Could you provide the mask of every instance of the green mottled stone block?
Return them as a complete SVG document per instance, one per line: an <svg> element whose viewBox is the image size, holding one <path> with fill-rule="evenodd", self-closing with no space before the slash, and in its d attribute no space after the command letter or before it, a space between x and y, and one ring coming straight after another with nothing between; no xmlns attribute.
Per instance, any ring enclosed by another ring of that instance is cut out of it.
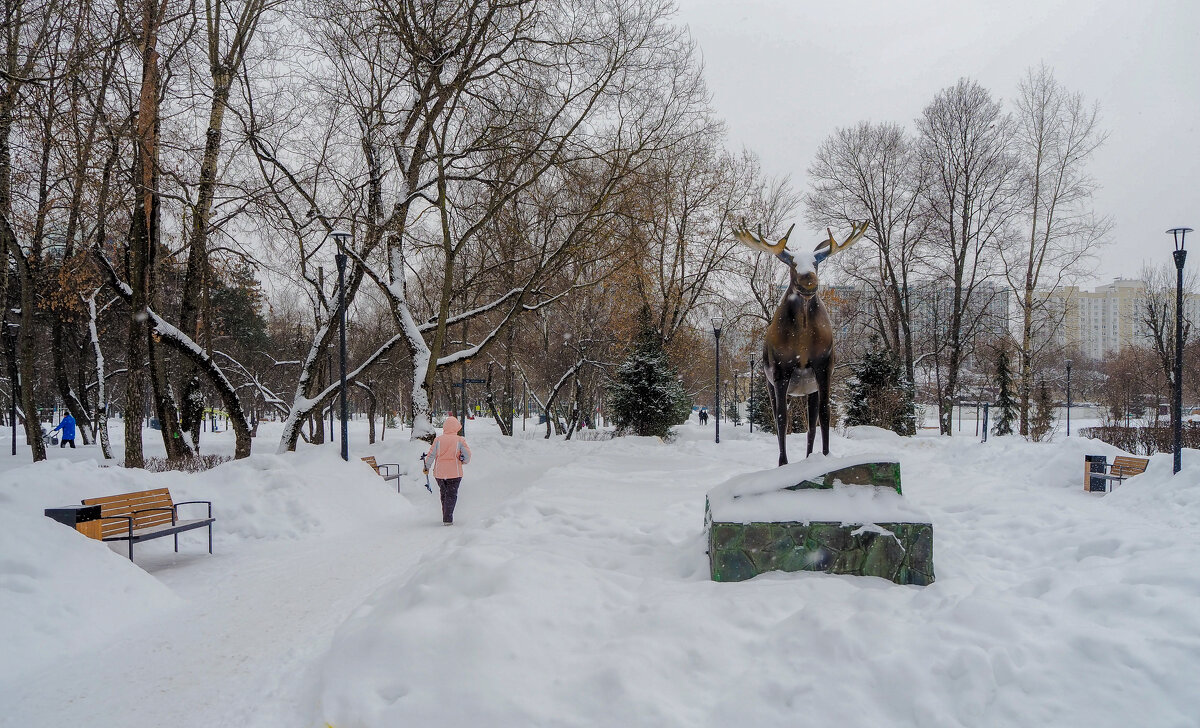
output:
<svg viewBox="0 0 1200 728"><path fill-rule="evenodd" d="M709 548L711 576L714 581L743 581L768 571L819 571L827 573L881 577L899 584L928 585L934 581L932 545L933 525L925 523L876 523L879 531L866 529L860 524L846 524L833 522L725 523L711 523L709 531Z"/></svg>
<svg viewBox="0 0 1200 728"><path fill-rule="evenodd" d="M836 481L848 485L866 485L893 488L898 494L902 494L901 486L900 467L898 462L879 462L861 464L838 469L825 473L818 479L806 480L785 489L790 490L817 489L831 489Z"/></svg>
<svg viewBox="0 0 1200 728"><path fill-rule="evenodd" d="M880 577L901 584L929 585L934 581L932 524L912 522L868 524L832 521L731 523L713 521L707 500L705 514L709 532L709 554L712 579L716 581L743 581L768 571L819 571L829 573ZM836 483L890 488L902 495L899 462L875 462L854 465L833 470L784 489L788 490L831 489Z"/></svg>

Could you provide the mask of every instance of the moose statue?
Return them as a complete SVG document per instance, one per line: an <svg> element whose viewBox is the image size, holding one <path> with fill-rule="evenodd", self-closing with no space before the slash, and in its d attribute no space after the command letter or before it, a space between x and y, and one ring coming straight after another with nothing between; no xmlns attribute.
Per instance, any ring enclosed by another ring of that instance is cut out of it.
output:
<svg viewBox="0 0 1200 728"><path fill-rule="evenodd" d="M764 368L778 441L780 467L788 462L786 451L787 396L807 396L808 429L806 457L813 452L818 414L821 428L823 454L829 455L830 380L834 362L833 331L827 311L818 293L817 267L828 257L847 248L859 240L867 230L868 222L854 224L851 234L840 244L828 229L829 238L819 243L811 254L788 251L786 244L794 226L775 244L765 242L760 228L756 236L743 226L734 232L735 238L748 247L774 255L789 266L790 278L789 285L766 330L763 357Z"/></svg>

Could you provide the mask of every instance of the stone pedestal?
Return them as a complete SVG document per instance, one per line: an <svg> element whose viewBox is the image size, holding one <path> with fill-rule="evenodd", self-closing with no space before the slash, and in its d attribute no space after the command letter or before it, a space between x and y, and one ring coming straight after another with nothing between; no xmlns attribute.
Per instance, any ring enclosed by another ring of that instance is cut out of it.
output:
<svg viewBox="0 0 1200 728"><path fill-rule="evenodd" d="M876 457L822 458L736 478L709 492L706 514L711 575L714 581L742 581L768 571L822 571L826 573L881 577L900 584L926 585L933 582L933 528L928 518L908 505L902 498L899 463Z"/></svg>

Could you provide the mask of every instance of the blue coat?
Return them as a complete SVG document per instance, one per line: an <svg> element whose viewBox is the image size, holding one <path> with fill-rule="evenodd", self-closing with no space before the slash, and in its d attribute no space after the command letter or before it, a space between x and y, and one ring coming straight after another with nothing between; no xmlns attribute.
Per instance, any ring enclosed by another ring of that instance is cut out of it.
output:
<svg viewBox="0 0 1200 728"><path fill-rule="evenodd" d="M55 429L55 431L62 430L62 440L75 440L76 420L68 413L63 418L59 425Z"/></svg>

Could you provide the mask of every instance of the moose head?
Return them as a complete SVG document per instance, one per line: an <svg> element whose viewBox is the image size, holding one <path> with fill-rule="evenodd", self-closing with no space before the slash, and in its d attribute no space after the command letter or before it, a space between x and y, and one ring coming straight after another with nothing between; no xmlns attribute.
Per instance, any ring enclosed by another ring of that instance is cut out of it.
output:
<svg viewBox="0 0 1200 728"><path fill-rule="evenodd" d="M789 266L790 279L788 287L767 328L764 345L763 362L779 446L779 465L786 465L787 396L808 396L808 430L806 458L813 451L818 417L821 425L823 453L829 454L829 425L830 413L829 390L833 361L833 335L828 313L818 294L819 285L817 268L826 258L851 246L866 233L868 222L853 224L851 235L839 243L828 228L828 238L817 245L812 253L794 253L785 246L794 226L776 243L767 243L760 228L756 236L743 226L734 232L735 239L753 249L770 253Z"/></svg>

